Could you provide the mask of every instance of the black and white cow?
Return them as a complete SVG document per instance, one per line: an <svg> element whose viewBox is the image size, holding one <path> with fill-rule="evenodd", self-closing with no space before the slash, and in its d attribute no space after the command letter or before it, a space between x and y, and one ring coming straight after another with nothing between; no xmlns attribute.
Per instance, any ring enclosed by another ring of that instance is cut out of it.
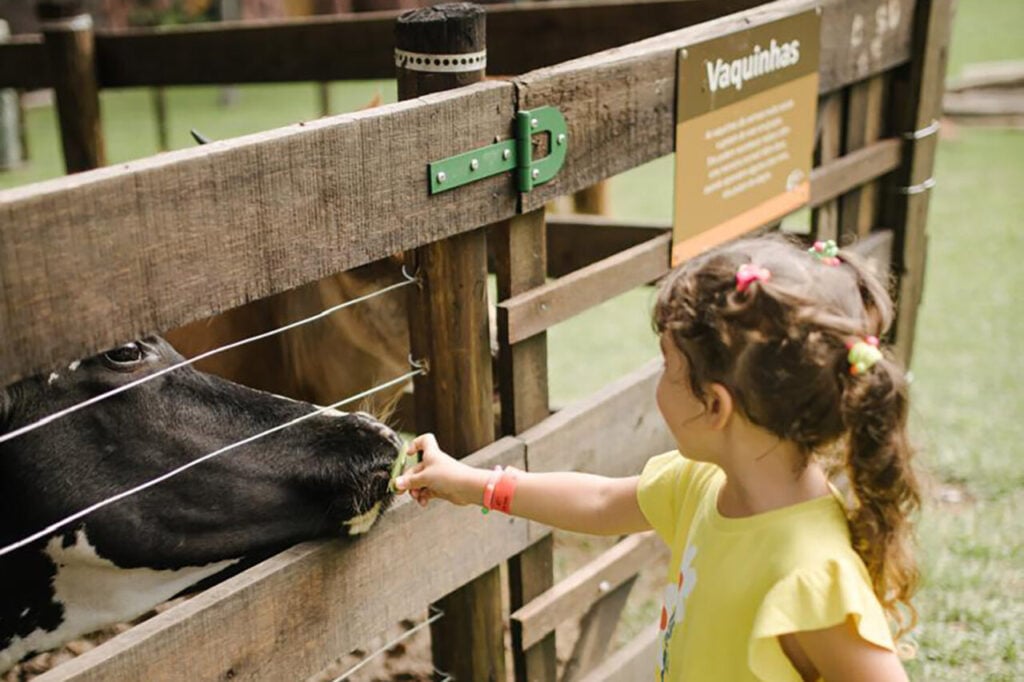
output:
<svg viewBox="0 0 1024 682"><path fill-rule="evenodd" d="M309 419L191 468L174 478L103 508L65 529L0 558L0 673L31 653L51 649L79 635L135 617L202 580L269 555L301 540L364 533L391 500L387 484L401 441L391 429L367 415L334 412ZM8 545L102 499L142 483L205 454L313 411L314 406L252 390L184 367L0 444L0 547ZM183 359L161 338L148 338L88 359L53 374L28 379L0 390L0 433L5 433Z"/></svg>

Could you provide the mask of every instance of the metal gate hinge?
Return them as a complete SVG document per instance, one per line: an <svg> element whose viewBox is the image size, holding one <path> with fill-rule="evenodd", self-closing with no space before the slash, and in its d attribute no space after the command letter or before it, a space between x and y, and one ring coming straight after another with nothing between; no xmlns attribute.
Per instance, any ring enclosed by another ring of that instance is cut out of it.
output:
<svg viewBox="0 0 1024 682"><path fill-rule="evenodd" d="M495 175L514 170L517 187L520 192L530 192L535 186L548 182L557 174L564 162L568 144L567 124L564 117L556 107L546 106L535 109L517 112L515 126L516 138L502 141L474 150L432 162L428 166L431 196L449 190ZM533 135L549 134L549 154L539 159L533 160Z"/></svg>

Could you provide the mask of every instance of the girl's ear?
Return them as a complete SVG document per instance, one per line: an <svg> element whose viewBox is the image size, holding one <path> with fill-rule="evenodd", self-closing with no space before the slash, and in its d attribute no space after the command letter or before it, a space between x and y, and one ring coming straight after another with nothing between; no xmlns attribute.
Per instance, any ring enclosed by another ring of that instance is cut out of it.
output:
<svg viewBox="0 0 1024 682"><path fill-rule="evenodd" d="M732 395L724 385L717 383L712 383L708 391L707 412L711 428L717 430L725 428L734 412L735 407Z"/></svg>

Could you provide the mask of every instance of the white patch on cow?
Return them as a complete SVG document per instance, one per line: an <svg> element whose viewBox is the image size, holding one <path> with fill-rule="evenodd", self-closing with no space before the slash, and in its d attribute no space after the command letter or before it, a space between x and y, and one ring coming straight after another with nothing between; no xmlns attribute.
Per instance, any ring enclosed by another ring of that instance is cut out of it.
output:
<svg viewBox="0 0 1024 682"><path fill-rule="evenodd" d="M72 362L68 365L68 370L72 372L76 371L79 367L81 363L79 362L81 361L77 360Z"/></svg>
<svg viewBox="0 0 1024 682"><path fill-rule="evenodd" d="M380 514L381 504L382 503L378 502L366 512L344 522L344 525L348 526L348 531L349 535L357 535L366 533L372 526Z"/></svg>
<svg viewBox="0 0 1024 682"><path fill-rule="evenodd" d="M47 382L48 385L52 385L53 383L59 379L59 375L55 372L52 372L49 376Z"/></svg>
<svg viewBox="0 0 1024 682"><path fill-rule="evenodd" d="M125 569L98 555L83 530L78 530L74 546L64 547L61 538L52 538L44 550L57 566L57 573L52 583L54 593L53 600L64 606L64 620L55 631L37 629L23 638L16 638L9 647L0 653L0 672L8 669L29 652L52 649L75 637L114 623L132 620L172 597L187 587L236 563L238 558L174 570L156 570L144 568ZM27 615L28 609L20 615Z"/></svg>

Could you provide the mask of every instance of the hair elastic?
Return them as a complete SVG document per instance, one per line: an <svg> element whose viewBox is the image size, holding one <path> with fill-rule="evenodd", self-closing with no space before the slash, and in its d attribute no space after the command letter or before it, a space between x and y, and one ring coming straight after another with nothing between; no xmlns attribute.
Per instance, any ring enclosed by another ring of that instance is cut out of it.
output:
<svg viewBox="0 0 1024 682"><path fill-rule="evenodd" d="M848 352L847 359L850 366L850 374L855 375L860 375L865 373L869 370L883 357L882 352L878 349L879 341L877 337L868 335L865 339L847 343Z"/></svg>
<svg viewBox="0 0 1024 682"><path fill-rule="evenodd" d="M813 246L807 251L824 264L832 266L840 265L841 262L838 256L839 252L838 246L834 240L829 239L824 241L819 240L814 242Z"/></svg>
<svg viewBox="0 0 1024 682"><path fill-rule="evenodd" d="M751 263L745 263L739 266L736 276L736 291L742 292L746 291L751 283L755 281L768 282L771 278L771 272L766 268L755 265Z"/></svg>

